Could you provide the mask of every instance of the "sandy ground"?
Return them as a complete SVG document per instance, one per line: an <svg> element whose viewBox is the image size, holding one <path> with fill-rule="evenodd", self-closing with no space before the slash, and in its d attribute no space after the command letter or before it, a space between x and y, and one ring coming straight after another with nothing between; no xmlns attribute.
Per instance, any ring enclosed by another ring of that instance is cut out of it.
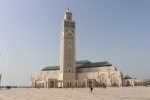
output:
<svg viewBox="0 0 150 100"><path fill-rule="evenodd" d="M150 100L150 86L148 87L121 87L117 88L109 87L105 89L99 88L94 88L93 93L90 93L88 88L75 88L72 90L71 88L65 89L52 89L42 88L38 89L34 88L30 89L31 88L27 89L25 88L19 89L21 88L16 89L12 89L8 90L4 89L0 90L0 100Z"/></svg>

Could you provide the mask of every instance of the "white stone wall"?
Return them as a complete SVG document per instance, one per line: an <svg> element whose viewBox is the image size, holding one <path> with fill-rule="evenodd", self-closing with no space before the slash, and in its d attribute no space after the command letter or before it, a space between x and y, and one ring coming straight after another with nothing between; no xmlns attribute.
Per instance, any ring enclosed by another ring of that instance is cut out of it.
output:
<svg viewBox="0 0 150 100"><path fill-rule="evenodd" d="M123 86L134 86L134 80L132 79L124 79L123 82Z"/></svg>
<svg viewBox="0 0 150 100"><path fill-rule="evenodd" d="M135 86L145 86L143 85L147 86L145 85L150 85L150 79L134 79L134 82Z"/></svg>
<svg viewBox="0 0 150 100"><path fill-rule="evenodd" d="M122 86L123 82L122 84L122 72L120 71L116 71L116 68L113 66L108 67L108 66L106 67L101 67L85 68L77 69L76 80L65 80L68 81L73 81L82 82L86 80L96 80L94 81L95 85L93 86L99 86L103 84L105 84L107 86ZM62 79L60 78L62 74L60 70L52 70L50 71L42 71L37 74L38 75L32 76L31 81L31 86L36 87L37 83L36 85L37 82L42 88L44 83L44 87L48 87L48 80L50 79L54 79L59 81ZM68 79L70 79L72 76L67 75Z"/></svg>
<svg viewBox="0 0 150 100"><path fill-rule="evenodd" d="M121 71L116 71L115 67L113 66L110 67L103 67L87 68L77 69L77 80L81 80L92 79L96 79L97 84L103 84L103 83L108 86L113 86L115 82L116 85L114 86L122 86L122 75Z"/></svg>
<svg viewBox="0 0 150 100"><path fill-rule="evenodd" d="M60 73L60 70L52 70L50 71L42 71L37 74L36 75L31 77L31 82L30 82L32 87L33 87L37 86L34 84L39 83L41 83L39 82L44 83L44 87L46 87L48 82L48 79L59 79L60 75L59 77Z"/></svg>
<svg viewBox="0 0 150 100"><path fill-rule="evenodd" d="M102 67L97 67L87 68L83 68L77 69L77 73L81 73L90 72L99 72L97 71L101 72L112 71L117 71L115 67L113 66L111 66L107 67L109 66L106 66Z"/></svg>
<svg viewBox="0 0 150 100"><path fill-rule="evenodd" d="M146 86L150 85L150 79L123 79L123 86L128 86L127 83L130 83L130 86Z"/></svg>

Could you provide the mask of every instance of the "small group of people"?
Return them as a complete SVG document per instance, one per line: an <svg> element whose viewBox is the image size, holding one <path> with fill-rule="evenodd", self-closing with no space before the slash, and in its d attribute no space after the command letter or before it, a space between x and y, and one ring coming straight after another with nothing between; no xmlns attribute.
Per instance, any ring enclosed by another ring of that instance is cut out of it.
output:
<svg viewBox="0 0 150 100"><path fill-rule="evenodd" d="M11 86L6 86L6 89L11 89Z"/></svg>

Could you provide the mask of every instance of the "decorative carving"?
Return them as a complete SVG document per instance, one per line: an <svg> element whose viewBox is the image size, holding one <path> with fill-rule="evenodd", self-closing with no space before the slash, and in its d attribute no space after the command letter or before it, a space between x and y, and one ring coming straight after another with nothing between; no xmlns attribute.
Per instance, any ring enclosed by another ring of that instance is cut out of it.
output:
<svg viewBox="0 0 150 100"><path fill-rule="evenodd" d="M75 22L71 22L65 21L64 24L65 27L68 27L75 28Z"/></svg>
<svg viewBox="0 0 150 100"><path fill-rule="evenodd" d="M70 51L72 49L72 45L70 44L68 44L67 47Z"/></svg>

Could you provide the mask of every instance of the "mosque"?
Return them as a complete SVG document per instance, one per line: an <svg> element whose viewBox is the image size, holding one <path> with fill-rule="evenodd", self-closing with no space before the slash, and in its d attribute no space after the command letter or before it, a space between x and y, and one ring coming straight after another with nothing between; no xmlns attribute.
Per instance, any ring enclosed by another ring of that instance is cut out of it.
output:
<svg viewBox="0 0 150 100"><path fill-rule="evenodd" d="M145 84L150 85L150 79L148 80L142 80L134 79L129 76L126 76L124 79L122 72L115 67L115 66L110 63L106 61L102 62L92 62L88 60L76 61L76 42L75 44L76 38L76 29L75 31L76 26L75 22L72 18L72 14L70 10L69 11L69 7L65 13L64 18L61 25L60 44L60 66L49 66L42 69L43 70L39 72L33 76L31 76L31 80L30 81L31 87L51 88L62 87L88 87L90 86L97 87L105 85L106 86L132 86L143 85Z"/></svg>

